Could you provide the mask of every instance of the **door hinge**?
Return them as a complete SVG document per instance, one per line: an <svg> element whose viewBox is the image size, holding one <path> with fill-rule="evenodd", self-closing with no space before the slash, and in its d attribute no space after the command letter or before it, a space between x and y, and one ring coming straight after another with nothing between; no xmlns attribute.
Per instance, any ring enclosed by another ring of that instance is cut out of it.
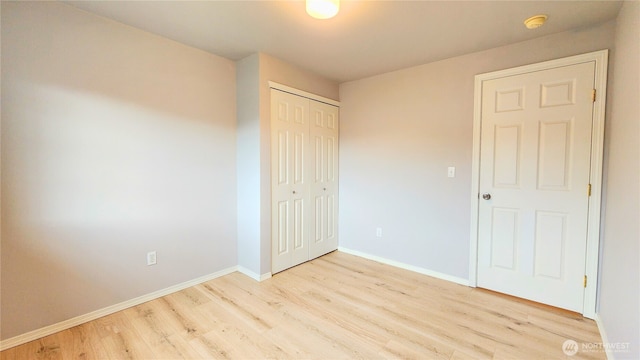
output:
<svg viewBox="0 0 640 360"><path fill-rule="evenodd" d="M592 102L595 102L596 100L596 89L592 89L592 95L591 93Z"/></svg>
<svg viewBox="0 0 640 360"><path fill-rule="evenodd" d="M587 286L587 275L584 275L583 282L583 287L586 288Z"/></svg>
<svg viewBox="0 0 640 360"><path fill-rule="evenodd" d="M591 192L592 186L591 184L588 184L587 195L590 196L591 196Z"/></svg>

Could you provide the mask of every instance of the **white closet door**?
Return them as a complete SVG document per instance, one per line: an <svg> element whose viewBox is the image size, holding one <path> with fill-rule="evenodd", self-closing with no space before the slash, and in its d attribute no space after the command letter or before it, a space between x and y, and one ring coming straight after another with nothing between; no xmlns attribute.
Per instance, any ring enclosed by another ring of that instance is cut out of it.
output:
<svg viewBox="0 0 640 360"><path fill-rule="evenodd" d="M339 111L338 107L315 101L310 99L311 173L310 184L311 218L310 258L315 258L337 249L338 244L337 235L338 195L338 145Z"/></svg>
<svg viewBox="0 0 640 360"><path fill-rule="evenodd" d="M272 272L275 273L309 260L309 195L308 166L309 122L309 100L305 98L278 91L271 90L272 160L271 164L272 174Z"/></svg>

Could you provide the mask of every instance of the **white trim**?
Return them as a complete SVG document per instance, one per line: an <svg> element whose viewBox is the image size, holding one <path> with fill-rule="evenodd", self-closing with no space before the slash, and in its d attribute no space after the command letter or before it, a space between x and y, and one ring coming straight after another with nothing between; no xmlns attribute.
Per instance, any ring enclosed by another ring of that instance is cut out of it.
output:
<svg viewBox="0 0 640 360"><path fill-rule="evenodd" d="M602 340L602 344L609 344L608 336L607 335L599 313L596 313L593 318L595 321L599 331ZM606 347L605 348L607 360L614 360L615 358L614 353L612 348Z"/></svg>
<svg viewBox="0 0 640 360"><path fill-rule="evenodd" d="M596 306L598 270L602 175L604 144L605 111L608 49L594 52L494 72L476 75L475 80L472 169L470 251L469 262L470 286L475 286L477 282L478 209L479 205L480 158L481 96L482 82L488 80L537 71L589 62L595 62L595 87L597 94L593 110L593 119L590 181L592 186L592 194L589 200L589 207L585 272L588 278L588 284L585 290L583 306L583 316L594 319Z"/></svg>
<svg viewBox="0 0 640 360"><path fill-rule="evenodd" d="M592 319L596 316L599 260L600 246L601 197L602 187L605 120L605 111L607 88L608 50L605 50L591 54L596 63L595 68L595 82L594 86L597 91L593 112L592 146L590 182L592 186L591 195L589 199L589 207L585 272L588 278L587 288L585 290L585 295L583 311L584 316Z"/></svg>
<svg viewBox="0 0 640 360"><path fill-rule="evenodd" d="M353 255L388 265L418 273L440 279L456 283L465 286L469 286L467 279L461 278L427 269L412 265L411 265L381 257L342 247L338 247L338 251Z"/></svg>
<svg viewBox="0 0 640 360"><path fill-rule="evenodd" d="M259 282L266 280L272 277L272 276L271 272L266 273L261 275L239 265L237 271Z"/></svg>
<svg viewBox="0 0 640 360"><path fill-rule="evenodd" d="M191 280L160 290L116 304L47 326L7 339L0 341L0 351L26 343L73 327L114 313L170 294L199 284L237 271L237 266L233 266L208 275Z"/></svg>
<svg viewBox="0 0 640 360"><path fill-rule="evenodd" d="M270 272L268 272L264 274L261 274L259 280L260 282L271 278L272 277L272 273Z"/></svg>
<svg viewBox="0 0 640 360"><path fill-rule="evenodd" d="M281 84L272 81L268 81L269 86L270 88L282 91L314 100L321 102L338 107L340 106L340 102L332 99L327 98L311 93Z"/></svg>
<svg viewBox="0 0 640 360"><path fill-rule="evenodd" d="M472 187L471 192L471 207L469 265L469 285L473 287L477 287L477 263L478 241L477 243L478 227L479 199L480 162L481 130L480 124L481 114L481 103L482 95L481 93L482 83L476 75L474 87L474 117L472 147L472 172L471 183Z"/></svg>

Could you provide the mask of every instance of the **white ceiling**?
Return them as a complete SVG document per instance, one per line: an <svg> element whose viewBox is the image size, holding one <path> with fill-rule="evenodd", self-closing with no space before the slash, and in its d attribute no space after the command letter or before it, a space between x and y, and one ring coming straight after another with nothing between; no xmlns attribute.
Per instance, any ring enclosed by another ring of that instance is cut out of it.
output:
<svg viewBox="0 0 640 360"><path fill-rule="evenodd" d="M71 5L233 60L237 60L256 52L260 51L340 82L347 81L543 36L571 29L585 27L612 19L617 15L621 5L620 1L384 1L342 1L340 13L333 19L317 20L306 15L304 1L64 1ZM547 25L535 30L528 30L523 25L523 20L539 13L550 15Z"/></svg>

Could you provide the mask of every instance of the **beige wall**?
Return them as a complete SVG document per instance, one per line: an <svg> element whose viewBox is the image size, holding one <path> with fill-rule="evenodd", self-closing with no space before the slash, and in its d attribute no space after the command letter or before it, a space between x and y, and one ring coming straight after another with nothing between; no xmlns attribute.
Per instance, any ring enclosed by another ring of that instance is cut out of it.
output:
<svg viewBox="0 0 640 360"><path fill-rule="evenodd" d="M235 66L233 62L55 2L2 2L2 259L1 338L5 339L236 265L236 177L235 150ZM146 252L156 249L158 265L146 267Z"/></svg>
<svg viewBox="0 0 640 360"><path fill-rule="evenodd" d="M604 218L603 229L599 313L609 342L631 343L629 351L615 354L615 359L640 359L640 228L639 222L640 216L640 2L629 1L624 3L617 20L615 39L615 50L612 54L613 73L610 79L609 95L610 103L610 116L607 120L606 139L605 185Z"/></svg>
<svg viewBox="0 0 640 360"><path fill-rule="evenodd" d="M260 171L261 167L260 142L260 99L259 70L260 54L256 53L236 63L237 85L237 177L238 181L237 204L238 262L241 271L253 277L260 277L260 257L261 243L260 228L261 210L260 203L261 185Z"/></svg>
<svg viewBox="0 0 640 360"><path fill-rule="evenodd" d="M340 85L341 114L340 163L340 246L424 269L466 281L469 275L470 199L474 85L474 75L607 48L613 46L614 22L609 22L592 28L571 31L423 65L347 83ZM447 178L448 166L456 166L456 178ZM383 227L383 238L376 238L376 227Z"/></svg>

